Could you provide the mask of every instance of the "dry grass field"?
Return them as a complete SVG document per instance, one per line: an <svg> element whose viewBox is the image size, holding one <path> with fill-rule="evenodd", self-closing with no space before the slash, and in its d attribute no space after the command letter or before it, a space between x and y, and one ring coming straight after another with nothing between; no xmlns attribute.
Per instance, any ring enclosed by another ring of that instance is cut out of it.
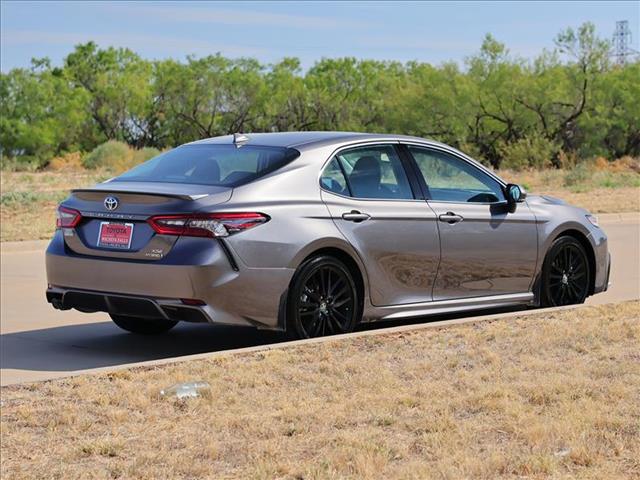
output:
<svg viewBox="0 0 640 480"><path fill-rule="evenodd" d="M112 176L105 172L80 170L61 172L0 172L0 190L1 194L0 213L0 241L10 241L44 239L50 238L55 228L55 211L57 204L67 196L70 189L90 186L98 182L106 180Z"/></svg>
<svg viewBox="0 0 640 480"><path fill-rule="evenodd" d="M587 479L640 478L640 301L589 307L460 325L329 341L251 353L231 355L152 368L141 368L2 389L1 434L1 478L216 478L359 479L564 478ZM199 398L181 400L162 398L158 391L174 383L199 379L211 383L210 393Z"/></svg>
<svg viewBox="0 0 640 480"><path fill-rule="evenodd" d="M595 213L607 213L636 212L640 211L640 172L628 171L592 171L582 175L570 171L556 170L534 170L523 172L501 171L497 173L504 179L511 182L521 184L532 194L544 194L559 198Z"/></svg>

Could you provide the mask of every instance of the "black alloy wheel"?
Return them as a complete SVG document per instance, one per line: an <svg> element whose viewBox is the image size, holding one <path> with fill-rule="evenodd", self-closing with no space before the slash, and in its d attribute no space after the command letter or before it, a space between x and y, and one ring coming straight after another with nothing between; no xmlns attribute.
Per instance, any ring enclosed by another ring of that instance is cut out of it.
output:
<svg viewBox="0 0 640 480"><path fill-rule="evenodd" d="M302 265L293 280L289 298L288 317L289 321L287 327L289 334L298 338L309 338L333 334L346 333L352 331L357 323L359 314L359 305L356 286L350 272L342 262L330 256L322 256L311 259Z"/></svg>
<svg viewBox="0 0 640 480"><path fill-rule="evenodd" d="M548 253L543 266L542 297L542 306L558 306L580 304L584 302L588 294L591 276L588 259L583 246L575 239L571 237L559 237L552 245Z"/></svg>

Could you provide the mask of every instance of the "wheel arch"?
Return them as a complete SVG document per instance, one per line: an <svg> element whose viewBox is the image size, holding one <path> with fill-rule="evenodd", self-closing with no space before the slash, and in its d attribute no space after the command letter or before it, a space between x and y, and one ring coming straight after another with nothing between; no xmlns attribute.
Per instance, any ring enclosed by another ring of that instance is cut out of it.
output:
<svg viewBox="0 0 640 480"><path fill-rule="evenodd" d="M579 242L586 252L589 265L590 274L588 296L593 295L595 288L596 266L596 261L594 248L585 234L579 230L570 228L560 232L554 237L545 254L545 259L552 244L558 239L562 237L569 237L573 238Z"/></svg>
<svg viewBox="0 0 640 480"><path fill-rule="evenodd" d="M296 272L300 266L310 259L322 255L327 255L336 258L346 265L354 280L359 298L359 306L361 314L364 314L365 306L365 300L368 294L368 287L366 273L356 254L348 251L344 248L334 245L319 246L315 249L307 250L304 257L300 258L296 261L295 267ZM287 288L281 296L278 323L279 329L286 330L286 324L285 315L287 300L289 293L294 274Z"/></svg>
<svg viewBox="0 0 640 480"><path fill-rule="evenodd" d="M360 308L362 309L364 305L365 287L365 283L364 276L359 265L351 255L342 249L335 247L323 247L307 255L300 264L301 265L311 258L323 255L330 256L336 258L345 264L352 276L356 285L358 295L361 303Z"/></svg>

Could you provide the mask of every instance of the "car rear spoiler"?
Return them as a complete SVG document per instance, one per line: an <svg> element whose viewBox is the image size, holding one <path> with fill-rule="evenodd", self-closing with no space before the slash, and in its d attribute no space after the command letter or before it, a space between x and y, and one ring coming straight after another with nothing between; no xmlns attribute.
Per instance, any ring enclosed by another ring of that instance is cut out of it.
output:
<svg viewBox="0 0 640 480"><path fill-rule="evenodd" d="M143 191L132 189L106 188L97 188L84 188L71 190L71 194L80 193L98 193L102 192L107 193L116 193L125 194L144 195L161 196L185 200L195 201L211 195L207 193L197 194L188 194L173 192L169 192L165 190L151 191L147 190Z"/></svg>

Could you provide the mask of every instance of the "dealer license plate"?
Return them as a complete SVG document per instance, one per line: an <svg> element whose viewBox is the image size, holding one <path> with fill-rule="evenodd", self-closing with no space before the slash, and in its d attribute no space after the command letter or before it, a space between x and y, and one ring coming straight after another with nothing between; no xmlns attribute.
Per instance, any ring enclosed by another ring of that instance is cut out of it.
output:
<svg viewBox="0 0 640 480"><path fill-rule="evenodd" d="M98 247L118 249L129 249L131 244L133 229L134 225L131 223L101 222L99 232L97 245Z"/></svg>

